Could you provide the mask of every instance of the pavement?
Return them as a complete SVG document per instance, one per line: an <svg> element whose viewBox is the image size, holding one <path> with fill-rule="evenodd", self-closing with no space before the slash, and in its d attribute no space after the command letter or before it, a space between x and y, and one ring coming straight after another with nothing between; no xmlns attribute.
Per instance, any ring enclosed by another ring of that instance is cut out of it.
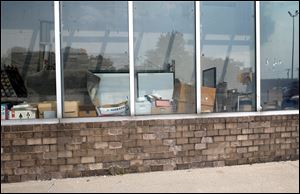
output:
<svg viewBox="0 0 300 194"><path fill-rule="evenodd" d="M95 192L100 193L146 193L150 192L155 193L175 193L179 192L184 193L189 192L193 193L200 192L204 192L209 193L214 192L219 193L299 193L299 160L295 161L276 162L224 167L195 169L157 172L131 174L112 176L89 177L66 179L62 179L47 181L35 181L16 183L1 184L1 193L64 193L68 192L77 193Z"/></svg>

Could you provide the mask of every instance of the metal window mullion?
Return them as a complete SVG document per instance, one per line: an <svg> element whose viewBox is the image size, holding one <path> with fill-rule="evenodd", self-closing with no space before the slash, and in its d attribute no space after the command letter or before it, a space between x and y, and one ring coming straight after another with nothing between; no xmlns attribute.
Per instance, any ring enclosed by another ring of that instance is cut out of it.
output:
<svg viewBox="0 0 300 194"><path fill-rule="evenodd" d="M62 79L63 75L62 73L61 56L61 52L60 47L61 49L60 42L61 44L60 29L60 1L54 1L54 23L55 43L55 52L56 72L56 91L57 111L57 118L60 119L63 117L63 97L62 90L63 86Z"/></svg>
<svg viewBox="0 0 300 194"><path fill-rule="evenodd" d="M196 106L197 106L196 110L197 114L200 114L201 112L201 56L200 43L201 39L200 24L200 1L196 1L195 4L196 8L195 11L196 15L195 13L196 33L196 41L195 39L196 45L196 84Z"/></svg>
<svg viewBox="0 0 300 194"><path fill-rule="evenodd" d="M260 34L260 1L255 1L255 25L256 32L255 30L256 44L255 48L256 64L256 111L261 111L262 107L261 109L261 53Z"/></svg>
<svg viewBox="0 0 300 194"><path fill-rule="evenodd" d="M133 116L135 115L135 87L134 76L135 72L134 65L134 44L133 25L133 1L128 1L128 19L129 45L129 68L130 86L130 115Z"/></svg>

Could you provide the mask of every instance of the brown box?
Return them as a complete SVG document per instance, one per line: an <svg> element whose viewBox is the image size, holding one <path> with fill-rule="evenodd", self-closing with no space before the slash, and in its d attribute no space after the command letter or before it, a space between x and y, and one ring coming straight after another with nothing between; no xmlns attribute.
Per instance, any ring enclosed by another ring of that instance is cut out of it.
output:
<svg viewBox="0 0 300 194"><path fill-rule="evenodd" d="M43 101L45 102L38 103L37 107L38 105L39 118L44 118L44 112L47 111L56 111L56 101Z"/></svg>
<svg viewBox="0 0 300 194"><path fill-rule="evenodd" d="M216 90L216 88L205 87L201 87L201 105L214 106L215 102Z"/></svg>
<svg viewBox="0 0 300 194"><path fill-rule="evenodd" d="M204 112L213 112L214 108L214 106L208 105L203 105L202 103L201 107L201 111Z"/></svg>
<svg viewBox="0 0 300 194"><path fill-rule="evenodd" d="M152 107L151 110L151 114L169 114L173 113L173 107Z"/></svg>
<svg viewBox="0 0 300 194"><path fill-rule="evenodd" d="M177 101L177 113L195 113L196 104L194 103L189 102L185 101Z"/></svg>
<svg viewBox="0 0 300 194"><path fill-rule="evenodd" d="M65 101L64 104L64 112L63 116L66 117L78 117L79 115L79 101Z"/></svg>
<svg viewBox="0 0 300 194"><path fill-rule="evenodd" d="M97 117L97 115L96 110L94 106L89 106L81 105L83 106L79 106L79 117Z"/></svg>
<svg viewBox="0 0 300 194"><path fill-rule="evenodd" d="M179 101L186 101L191 103L195 103L195 86L193 85L184 83L177 79L176 78L175 84L173 98Z"/></svg>

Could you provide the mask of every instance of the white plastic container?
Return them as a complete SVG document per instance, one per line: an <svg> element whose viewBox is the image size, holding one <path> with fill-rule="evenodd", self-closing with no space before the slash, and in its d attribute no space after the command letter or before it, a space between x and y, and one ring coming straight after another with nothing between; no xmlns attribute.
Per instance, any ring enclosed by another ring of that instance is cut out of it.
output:
<svg viewBox="0 0 300 194"><path fill-rule="evenodd" d="M144 97L139 97L136 102L135 107L136 105L136 115L144 115L151 114L151 106L152 108L151 102L150 102Z"/></svg>

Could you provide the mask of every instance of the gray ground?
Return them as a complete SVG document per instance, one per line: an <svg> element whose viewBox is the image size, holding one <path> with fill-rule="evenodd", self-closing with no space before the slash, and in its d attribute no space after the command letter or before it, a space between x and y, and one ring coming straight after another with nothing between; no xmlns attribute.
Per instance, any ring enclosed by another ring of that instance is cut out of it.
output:
<svg viewBox="0 0 300 194"><path fill-rule="evenodd" d="M253 192L262 193L266 192L273 193L288 193L290 192L299 193L299 161L289 161L287 162L279 162L259 164L212 168L197 169L162 172L140 173L115 176L90 177L82 178L66 179L46 181L38 181L19 183L1 184L1 193L16 192L35 192L39 193L44 192L96 192L125 192L129 193L150 192L224 192Z"/></svg>

